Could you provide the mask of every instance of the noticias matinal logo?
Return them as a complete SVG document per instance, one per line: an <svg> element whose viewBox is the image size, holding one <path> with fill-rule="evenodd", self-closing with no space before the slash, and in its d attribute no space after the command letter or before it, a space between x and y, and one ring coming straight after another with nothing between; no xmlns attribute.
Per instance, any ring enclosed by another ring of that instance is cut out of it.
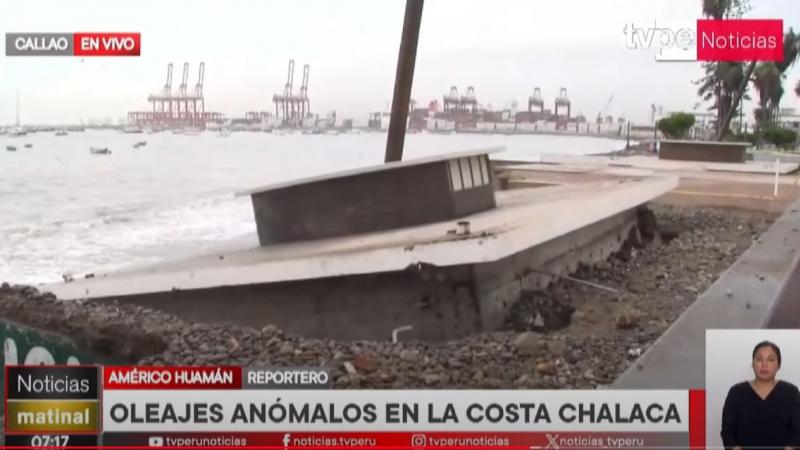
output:
<svg viewBox="0 0 800 450"><path fill-rule="evenodd" d="M754 61L782 61L784 57L783 52L783 19L751 19L713 20L699 19L695 22L660 24L655 21L652 26L638 26L633 23L625 24L623 30L626 40L626 46L631 49L657 50L656 61L727 61L731 62Z"/></svg>
<svg viewBox="0 0 800 450"><path fill-rule="evenodd" d="M5 37L6 49L6 56L141 56L141 34L128 32L83 32L81 33L6 33Z"/></svg>

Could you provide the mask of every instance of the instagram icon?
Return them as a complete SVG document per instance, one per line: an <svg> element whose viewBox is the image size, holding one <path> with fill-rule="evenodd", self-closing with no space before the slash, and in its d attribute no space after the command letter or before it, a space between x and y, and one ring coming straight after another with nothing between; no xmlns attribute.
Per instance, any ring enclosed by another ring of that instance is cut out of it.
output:
<svg viewBox="0 0 800 450"><path fill-rule="evenodd" d="M425 434L415 434L411 436L411 446L415 448L422 448L426 447L427 443L427 439Z"/></svg>

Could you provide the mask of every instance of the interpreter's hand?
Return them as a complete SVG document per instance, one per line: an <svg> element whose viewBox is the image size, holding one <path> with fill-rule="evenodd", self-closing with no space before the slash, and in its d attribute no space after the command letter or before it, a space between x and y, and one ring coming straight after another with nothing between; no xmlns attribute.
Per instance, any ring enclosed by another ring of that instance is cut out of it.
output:
<svg viewBox="0 0 800 450"><path fill-rule="evenodd" d="M742 448L738 446L736 447L734 447L733 450L742 450Z"/></svg>
<svg viewBox="0 0 800 450"><path fill-rule="evenodd" d="M783 449L785 450L795 450L793 449L795 448L791 447L788 446Z"/></svg>

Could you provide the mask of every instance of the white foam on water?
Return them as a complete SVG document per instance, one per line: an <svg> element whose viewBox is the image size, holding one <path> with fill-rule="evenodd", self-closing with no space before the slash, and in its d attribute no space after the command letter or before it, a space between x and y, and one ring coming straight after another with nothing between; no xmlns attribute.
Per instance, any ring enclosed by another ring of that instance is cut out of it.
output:
<svg viewBox="0 0 800 450"><path fill-rule="evenodd" d="M255 226L252 217L252 209L248 198L235 198L231 193L219 196L209 197L187 204L110 214L83 220L49 222L0 231L0 274L12 273L15 283L34 283L60 280L63 273L83 274L99 270L112 270L131 265L140 265L161 260L168 255L187 252L193 247L200 247L255 232Z"/></svg>

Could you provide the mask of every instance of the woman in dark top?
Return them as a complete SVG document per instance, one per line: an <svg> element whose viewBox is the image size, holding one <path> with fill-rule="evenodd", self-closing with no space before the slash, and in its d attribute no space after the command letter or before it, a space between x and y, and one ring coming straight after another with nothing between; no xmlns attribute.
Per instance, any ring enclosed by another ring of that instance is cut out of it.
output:
<svg viewBox="0 0 800 450"><path fill-rule="evenodd" d="M756 379L737 384L730 388L723 408L721 438L726 449L746 449L750 448L791 449L800 450L800 392L796 386L788 382L776 380L776 374L781 365L781 350L772 342L764 341L754 347L752 358L752 366Z"/></svg>

